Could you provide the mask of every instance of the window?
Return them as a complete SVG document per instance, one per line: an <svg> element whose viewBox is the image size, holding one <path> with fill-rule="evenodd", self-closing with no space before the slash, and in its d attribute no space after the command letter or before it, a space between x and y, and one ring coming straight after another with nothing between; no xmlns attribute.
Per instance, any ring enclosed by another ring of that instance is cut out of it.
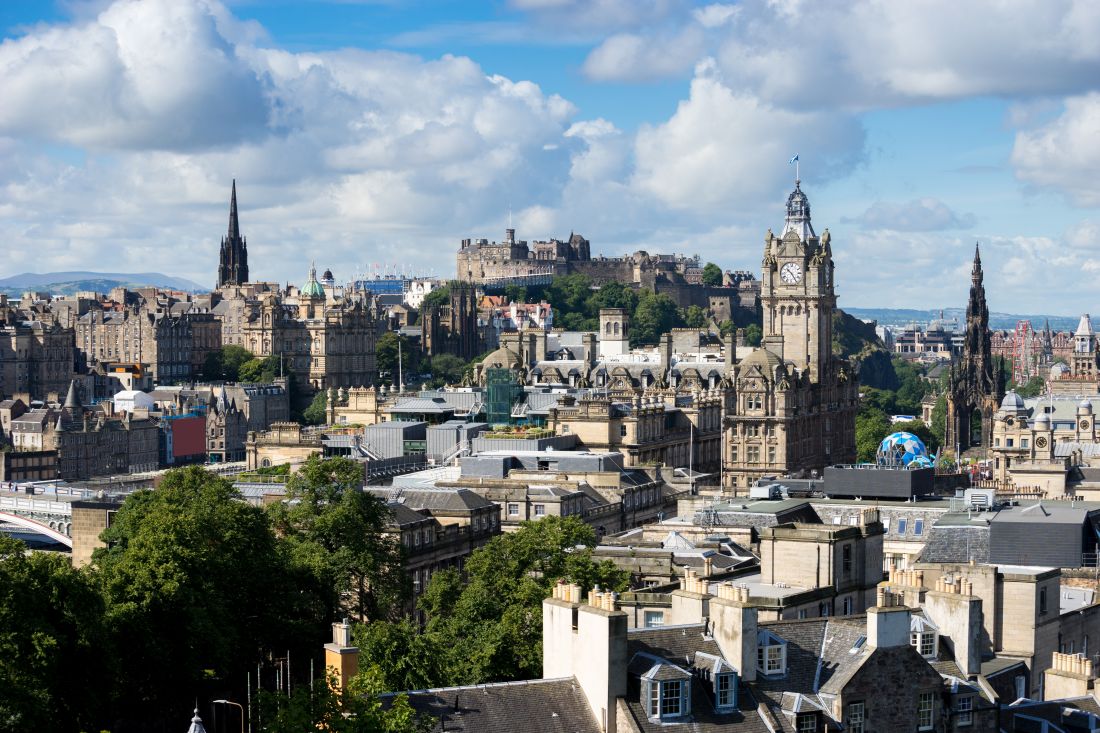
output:
<svg viewBox="0 0 1100 733"><path fill-rule="evenodd" d="M840 525L841 523L841 517L838 515L834 515L832 519L832 523L835 525Z"/></svg>
<svg viewBox="0 0 1100 733"><path fill-rule="evenodd" d="M842 605L842 615L851 615L853 611L853 603L851 597L844 597Z"/></svg>
<svg viewBox="0 0 1100 733"><path fill-rule="evenodd" d="M786 645L784 641L770 633L765 631L758 634L758 644L757 657L758 671L765 675L782 675L785 671L785 663Z"/></svg>
<svg viewBox="0 0 1100 733"><path fill-rule="evenodd" d="M842 548L842 571L845 576L850 575L852 572L853 563L852 552L852 545L844 545Z"/></svg>
<svg viewBox="0 0 1100 733"><path fill-rule="evenodd" d="M647 628L659 627L664 625L664 615L663 611L644 611L644 627Z"/></svg>
<svg viewBox="0 0 1100 733"><path fill-rule="evenodd" d="M562 434L569 434L570 430L570 425L567 423L561 425L561 430Z"/></svg>
<svg viewBox="0 0 1100 733"><path fill-rule="evenodd" d="M1017 699L1021 699L1027 697L1026 679L1025 675L1020 674L1015 676L1015 690Z"/></svg>
<svg viewBox="0 0 1100 733"><path fill-rule="evenodd" d="M1039 588L1039 614L1043 615L1047 613L1047 588Z"/></svg>
<svg viewBox="0 0 1100 733"><path fill-rule="evenodd" d="M716 684L716 692L717 706L722 707L730 707L736 705L736 678L734 674L730 673L721 673L717 675Z"/></svg>
<svg viewBox="0 0 1100 733"><path fill-rule="evenodd" d="M1030 447L1029 446L1029 439L1027 438L1022 438L1021 441L1021 447L1026 448Z"/></svg>
<svg viewBox="0 0 1100 733"><path fill-rule="evenodd" d="M799 733L816 733L818 730L818 722L816 714L806 714L797 716L797 729Z"/></svg>
<svg viewBox="0 0 1100 733"><path fill-rule="evenodd" d="M652 686L660 689L659 712L660 717L668 717L681 715L683 709L681 697L683 689L683 682L680 680L668 680Z"/></svg>
<svg viewBox="0 0 1100 733"><path fill-rule="evenodd" d="M923 526L924 522L920 519L914 521L914 525L913 526L915 535L923 535Z"/></svg>
<svg viewBox="0 0 1100 733"><path fill-rule="evenodd" d="M1006 441L1006 447L1014 447L1014 439L1012 438L1007 438Z"/></svg>
<svg viewBox="0 0 1100 733"><path fill-rule="evenodd" d="M731 445L730 450L730 462L734 463L738 462L738 446L734 445Z"/></svg>
<svg viewBox="0 0 1100 733"><path fill-rule="evenodd" d="M918 694L918 731L933 730L934 714L934 705L935 693L929 692L923 692Z"/></svg>
<svg viewBox="0 0 1100 733"><path fill-rule="evenodd" d="M534 504L534 515L538 517L545 516L545 504Z"/></svg>
<svg viewBox="0 0 1100 733"><path fill-rule="evenodd" d="M958 726L970 726L973 722L973 697L969 696L963 696L958 698L957 703L957 709L956 722Z"/></svg>
<svg viewBox="0 0 1100 733"><path fill-rule="evenodd" d="M910 633L910 645L914 647L922 656L927 657L935 656L935 647L936 633L928 631L923 632L915 631Z"/></svg>
<svg viewBox="0 0 1100 733"><path fill-rule="evenodd" d="M897 524L897 530L898 534L904 535L906 533L907 525L907 519L903 518L899 518Z"/></svg>
<svg viewBox="0 0 1100 733"><path fill-rule="evenodd" d="M516 503L509 503L507 506L509 516L519 516L519 505Z"/></svg>
<svg viewBox="0 0 1100 733"><path fill-rule="evenodd" d="M755 446L750 446L746 448L747 460L748 463L760 463L760 448Z"/></svg>
<svg viewBox="0 0 1100 733"><path fill-rule="evenodd" d="M884 529L884 533L890 533L890 523L892 521L888 518L883 518L881 521Z"/></svg>
<svg viewBox="0 0 1100 733"><path fill-rule="evenodd" d="M852 702L847 707L847 717L845 721L847 731L850 733L865 733L865 702Z"/></svg>

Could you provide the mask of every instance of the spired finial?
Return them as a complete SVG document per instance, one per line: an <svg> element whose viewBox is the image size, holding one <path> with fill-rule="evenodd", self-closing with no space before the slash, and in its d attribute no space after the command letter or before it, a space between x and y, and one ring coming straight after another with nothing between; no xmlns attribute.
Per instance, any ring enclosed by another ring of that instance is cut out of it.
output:
<svg viewBox="0 0 1100 733"><path fill-rule="evenodd" d="M229 223L228 238L231 242L235 240L239 237L239 228L238 213L237 198L234 178L232 182L231 199Z"/></svg>

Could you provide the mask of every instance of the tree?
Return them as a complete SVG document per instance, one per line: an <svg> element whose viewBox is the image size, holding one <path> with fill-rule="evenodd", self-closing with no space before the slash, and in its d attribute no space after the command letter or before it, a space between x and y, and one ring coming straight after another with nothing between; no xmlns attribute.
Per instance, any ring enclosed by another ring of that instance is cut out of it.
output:
<svg viewBox="0 0 1100 733"><path fill-rule="evenodd" d="M378 339L376 346L376 367L380 373L389 375L392 384L397 384L399 372L405 375L410 375L418 372L418 355L415 348L410 347L410 343L406 337L395 332L387 332Z"/></svg>
<svg viewBox="0 0 1100 733"><path fill-rule="evenodd" d="M238 369L237 381L245 383L267 383L271 382L280 375L281 365L280 355L273 354L262 358L253 358L241 364Z"/></svg>
<svg viewBox="0 0 1100 733"><path fill-rule="evenodd" d="M527 290L525 287L517 285L506 285L504 289L504 295L510 302L521 303L527 302Z"/></svg>
<svg viewBox="0 0 1100 733"><path fill-rule="evenodd" d="M702 281L705 286L720 286L723 281L723 273L720 267L712 262L708 262L704 267L702 273Z"/></svg>
<svg viewBox="0 0 1100 733"><path fill-rule="evenodd" d="M450 303L450 287L449 284L435 289L429 292L422 300L420 309L422 314L434 308L439 307Z"/></svg>
<svg viewBox="0 0 1100 733"><path fill-rule="evenodd" d="M107 647L103 625L103 602L88 575L71 567L68 557L52 553L28 553L24 544L0 533L0 729L30 731L98 730L108 702L102 681L110 675L105 660Z"/></svg>
<svg viewBox="0 0 1100 733"><path fill-rule="evenodd" d="M310 425L321 425L326 423L327 419L327 407L328 395L326 390L319 390L312 399L309 406L302 413L303 423Z"/></svg>
<svg viewBox="0 0 1100 733"><path fill-rule="evenodd" d="M496 537L471 555L466 564L466 582L458 571L450 568L434 574L420 603L428 618L427 632L435 636L442 654L441 668L446 684L471 684L495 680L527 679L541 675L541 604L559 578L569 579L589 589L596 584L611 590L624 590L630 577L609 561L595 562L591 553L596 541L594 530L575 517L547 517L540 520L523 522L518 531Z"/></svg>
<svg viewBox="0 0 1100 733"><path fill-rule="evenodd" d="M631 341L632 345L657 343L660 335L668 332L677 324L678 312L675 302L666 294L655 294L650 291L644 291L639 298L638 303L633 316L631 329L632 335Z"/></svg>
<svg viewBox="0 0 1100 733"><path fill-rule="evenodd" d="M446 683L441 664L444 657L444 650L436 634L426 632L407 617L393 622L377 621L354 625L353 632L354 643L360 650L360 658L365 663L364 670L371 668L381 682L382 690L416 690L439 686Z"/></svg>
<svg viewBox="0 0 1100 733"><path fill-rule="evenodd" d="M108 544L93 554L94 574L106 603L105 626L111 633L119 695L124 697L123 711L137 720L163 720L186 713L180 692L198 693L216 687L222 692L242 687L246 671L254 669L264 650L296 649L298 653L312 653L331 613L320 603L321 595L309 574L291 565L263 510L243 502L228 481L195 466L169 471L156 491L140 491L128 497L101 538Z"/></svg>
<svg viewBox="0 0 1100 733"><path fill-rule="evenodd" d="M393 536L385 532L390 514L384 502L362 490L364 478L362 465L345 458L322 459L313 455L286 484L286 501L268 506L275 527L287 543L297 562L312 569L320 587L329 591L327 602L333 615L338 610L360 620L398 617L408 593L407 580L402 568L402 547Z"/></svg>
<svg viewBox="0 0 1100 733"><path fill-rule="evenodd" d="M1039 376L1034 376L1022 385L1016 385L1014 381L1010 381L1008 385L1008 389L1014 389L1021 397L1028 398L1036 397L1045 393L1045 380Z"/></svg>
<svg viewBox="0 0 1100 733"><path fill-rule="evenodd" d="M865 405L856 416L856 424L855 435L858 460L862 462L874 462L881 440L891 432L891 424L886 414L877 408Z"/></svg>
<svg viewBox="0 0 1100 733"><path fill-rule="evenodd" d="M253 358L253 354L245 348L235 345L227 345L208 354L204 362L202 374L204 379L211 381L237 382L240 366Z"/></svg>
<svg viewBox="0 0 1100 733"><path fill-rule="evenodd" d="M441 387L447 384L456 384L460 383L467 368L467 363L460 358L450 354L438 354L431 359L431 370L433 378L433 386Z"/></svg>
<svg viewBox="0 0 1100 733"><path fill-rule="evenodd" d="M586 315L591 318L598 318L600 309L609 308L623 308L629 313L633 313L639 298L638 293L628 285L617 281L613 281L604 284L595 292L590 295L586 302Z"/></svg>
<svg viewBox="0 0 1100 733"><path fill-rule="evenodd" d="M762 329L760 325L755 323L751 323L745 329L745 341L748 346L758 347L762 341Z"/></svg>
<svg viewBox="0 0 1100 733"><path fill-rule="evenodd" d="M692 305L687 308L682 310L680 314L680 319L684 326L690 328L704 328L707 323L707 315L706 310L696 305Z"/></svg>
<svg viewBox="0 0 1100 733"><path fill-rule="evenodd" d="M931 430L937 444L943 446L945 440L946 420L946 395L940 394L937 399L933 408L931 418Z"/></svg>

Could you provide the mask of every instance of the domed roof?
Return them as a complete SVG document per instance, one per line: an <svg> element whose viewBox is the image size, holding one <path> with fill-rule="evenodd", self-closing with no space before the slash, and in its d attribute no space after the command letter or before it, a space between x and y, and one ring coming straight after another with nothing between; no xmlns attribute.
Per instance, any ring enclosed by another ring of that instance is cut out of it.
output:
<svg viewBox="0 0 1100 733"><path fill-rule="evenodd" d="M1013 390L1009 390L1005 395L1000 405L1001 409L1014 410L1024 409L1025 405L1023 399Z"/></svg>
<svg viewBox="0 0 1100 733"><path fill-rule="evenodd" d="M1078 404L1079 409L1091 411L1093 408L1091 401L1087 398L1083 398Z"/></svg>
<svg viewBox="0 0 1100 733"><path fill-rule="evenodd" d="M322 277L323 280L330 281L334 280L334 275L330 269L326 269L323 274Z"/></svg>
<svg viewBox="0 0 1100 733"><path fill-rule="evenodd" d="M1059 377L1069 373L1070 369L1066 364L1059 362L1052 365L1050 369L1050 377Z"/></svg>
<svg viewBox="0 0 1100 733"><path fill-rule="evenodd" d="M1037 426L1041 424L1049 426L1050 422L1050 417L1045 413L1040 413L1032 420L1032 424Z"/></svg>
<svg viewBox="0 0 1100 733"><path fill-rule="evenodd" d="M811 221L810 205L806 196L800 187L800 181L796 181L795 189L788 195L786 216L783 231L784 236L789 232L794 231L803 242L816 237Z"/></svg>
<svg viewBox="0 0 1100 733"><path fill-rule="evenodd" d="M502 346L495 351L489 354L482 362L485 368L494 367L510 368L520 363L520 357L516 352L504 346Z"/></svg>
<svg viewBox="0 0 1100 733"><path fill-rule="evenodd" d="M915 462L917 467L924 467L931 463L925 444L918 436L908 432L895 432L884 438L879 447L877 454L878 462L883 465L898 465L909 466Z"/></svg>
<svg viewBox="0 0 1100 733"><path fill-rule="evenodd" d="M301 296L307 298L324 298L325 294L322 286L317 279L315 266L311 265L307 281L300 290Z"/></svg>
<svg viewBox="0 0 1100 733"><path fill-rule="evenodd" d="M758 367L762 373L769 375L773 374L776 367L780 366L783 363L779 356L763 347L755 349L748 357L741 361L742 371L746 368L754 366Z"/></svg>

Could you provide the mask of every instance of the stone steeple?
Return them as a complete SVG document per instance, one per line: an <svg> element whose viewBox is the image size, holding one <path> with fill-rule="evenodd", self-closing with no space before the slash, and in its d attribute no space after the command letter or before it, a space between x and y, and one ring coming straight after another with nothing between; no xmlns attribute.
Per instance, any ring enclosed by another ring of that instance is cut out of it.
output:
<svg viewBox="0 0 1100 733"><path fill-rule="evenodd" d="M236 191L234 178L232 186L228 231L227 235L221 241L220 257L218 279L218 287L229 285L238 285L248 282L247 246L245 238L241 237L239 224Z"/></svg>
<svg viewBox="0 0 1100 733"><path fill-rule="evenodd" d="M995 363L991 351L991 334L989 328L989 316L984 287L984 277L979 248L976 244L971 276L971 286L966 315L966 328L962 354L952 366L947 398L947 419L945 441L946 447L964 450L974 444L971 433L972 417L978 412L981 416L981 438L978 444L989 446L992 433L992 419L1005 393L1006 378L1000 363Z"/></svg>

